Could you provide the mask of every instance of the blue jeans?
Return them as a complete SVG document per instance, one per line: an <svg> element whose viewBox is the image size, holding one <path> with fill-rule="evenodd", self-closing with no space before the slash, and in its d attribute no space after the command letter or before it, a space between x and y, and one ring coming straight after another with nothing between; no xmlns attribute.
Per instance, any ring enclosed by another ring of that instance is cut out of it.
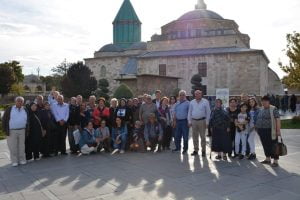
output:
<svg viewBox="0 0 300 200"><path fill-rule="evenodd" d="M124 133L121 137L121 143L119 144L117 144L114 142L113 147L114 145L114 149L125 150L127 139L127 135L125 134ZM114 140L115 142L116 137L115 136Z"/></svg>
<svg viewBox="0 0 300 200"><path fill-rule="evenodd" d="M181 139L183 136L184 144L183 150L186 151L188 150L188 146L189 132L188 121L186 120L177 120L176 123L175 141L176 150L181 150Z"/></svg>

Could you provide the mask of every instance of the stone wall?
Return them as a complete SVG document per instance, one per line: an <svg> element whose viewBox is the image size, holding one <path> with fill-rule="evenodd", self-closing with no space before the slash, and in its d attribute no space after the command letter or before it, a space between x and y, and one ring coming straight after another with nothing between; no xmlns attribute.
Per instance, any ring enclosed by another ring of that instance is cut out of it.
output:
<svg viewBox="0 0 300 200"><path fill-rule="evenodd" d="M208 48L229 47L235 47L248 48L248 46L242 40L239 35L228 35L224 36L204 37L199 38L183 39L174 40L158 41L151 41L147 43L147 49L150 51L165 51L172 50L191 49Z"/></svg>
<svg viewBox="0 0 300 200"><path fill-rule="evenodd" d="M280 79L278 76L272 69L268 68L268 91L267 91L269 94L282 95L284 94L284 89ZM291 92L290 94L292 94Z"/></svg>
<svg viewBox="0 0 300 200"><path fill-rule="evenodd" d="M167 64L167 76L179 77L178 84L179 82L179 88L186 90L190 95L191 85L190 81L193 75L198 73L198 63L203 62L207 62L207 77L203 79L203 84L207 86L207 95L215 95L216 88L230 88L230 95L238 95L244 92L251 94L264 95L266 91L268 78L265 72L268 66L264 56L260 53L251 53L230 54L218 55L195 56L183 57L176 57L158 58L154 59L152 58L139 60L139 65L138 74L148 74L159 75L159 64Z"/></svg>

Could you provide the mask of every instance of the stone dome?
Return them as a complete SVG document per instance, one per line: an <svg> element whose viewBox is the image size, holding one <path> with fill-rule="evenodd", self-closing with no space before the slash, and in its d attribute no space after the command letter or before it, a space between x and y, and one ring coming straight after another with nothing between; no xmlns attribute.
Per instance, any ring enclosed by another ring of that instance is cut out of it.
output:
<svg viewBox="0 0 300 200"><path fill-rule="evenodd" d="M133 44L128 48L125 50L146 50L147 48L147 43L145 42L137 42Z"/></svg>
<svg viewBox="0 0 300 200"><path fill-rule="evenodd" d="M124 50L119 46L115 44L106 44L108 45L104 45L98 52L120 52Z"/></svg>
<svg viewBox="0 0 300 200"><path fill-rule="evenodd" d="M203 19L217 19L221 20L224 19L224 18L215 12L209 10L203 9L197 9L186 13L179 18L178 20L186 20Z"/></svg>

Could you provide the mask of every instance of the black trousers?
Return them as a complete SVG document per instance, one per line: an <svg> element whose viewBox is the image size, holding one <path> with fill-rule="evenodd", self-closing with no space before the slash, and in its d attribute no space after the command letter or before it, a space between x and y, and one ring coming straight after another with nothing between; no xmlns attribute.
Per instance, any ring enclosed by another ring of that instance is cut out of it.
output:
<svg viewBox="0 0 300 200"><path fill-rule="evenodd" d="M171 138L172 140L172 128L171 126L168 126L164 127L164 132L162 146L164 148L170 148Z"/></svg>
<svg viewBox="0 0 300 200"><path fill-rule="evenodd" d="M57 152L66 153L66 141L67 129L67 125L65 124L61 126L58 122L57 125L57 126L54 142L55 142L54 145L54 152L57 153Z"/></svg>
<svg viewBox="0 0 300 200"><path fill-rule="evenodd" d="M44 156L49 156L50 153L51 143L52 132L50 130L46 130L46 134L42 139L41 152L43 155Z"/></svg>
<svg viewBox="0 0 300 200"><path fill-rule="evenodd" d="M263 146L264 152L266 157L270 157L276 160L280 159L278 155L274 155L274 153L273 149L274 145L278 143L278 139L274 140L272 140L272 133L271 129L257 129L258 134L260 138L261 142Z"/></svg>
<svg viewBox="0 0 300 200"><path fill-rule="evenodd" d="M157 145L158 145L159 150L160 149L162 145L162 141L157 140L160 138L158 136L153 138L150 137L149 140L151 144L150 147L152 152L153 151L156 149Z"/></svg>
<svg viewBox="0 0 300 200"><path fill-rule="evenodd" d="M25 140L25 148L26 160L31 160L32 158L37 159L40 157L40 152L41 138L37 136L27 136Z"/></svg>

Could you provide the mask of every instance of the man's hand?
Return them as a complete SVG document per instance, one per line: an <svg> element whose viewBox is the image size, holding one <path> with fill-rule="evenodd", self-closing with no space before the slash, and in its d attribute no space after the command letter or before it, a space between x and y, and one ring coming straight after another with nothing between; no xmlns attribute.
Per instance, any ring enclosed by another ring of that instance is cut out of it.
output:
<svg viewBox="0 0 300 200"><path fill-rule="evenodd" d="M60 126L63 126L65 124L64 120L60 120L59 122Z"/></svg>
<svg viewBox="0 0 300 200"><path fill-rule="evenodd" d="M192 127L192 123L189 123L188 126L190 129Z"/></svg>
<svg viewBox="0 0 300 200"><path fill-rule="evenodd" d="M162 136L159 136L158 141L162 141Z"/></svg>
<svg viewBox="0 0 300 200"><path fill-rule="evenodd" d="M230 132L230 128L227 128L227 132Z"/></svg>

